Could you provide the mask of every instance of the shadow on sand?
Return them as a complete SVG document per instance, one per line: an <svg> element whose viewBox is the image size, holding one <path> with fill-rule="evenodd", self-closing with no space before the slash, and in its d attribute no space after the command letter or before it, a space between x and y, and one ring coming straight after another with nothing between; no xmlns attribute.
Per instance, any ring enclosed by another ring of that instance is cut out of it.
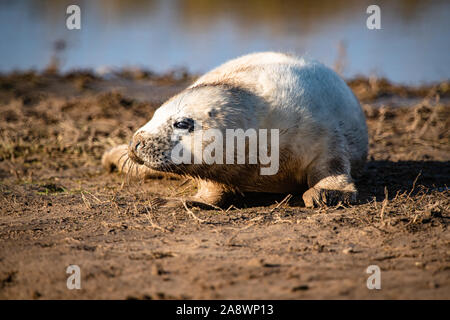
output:
<svg viewBox="0 0 450 320"><path fill-rule="evenodd" d="M390 161L367 161L366 169L362 175L355 180L358 191L358 204L364 204L373 200L382 201L385 199L385 186L387 189L389 201L397 195L406 192L411 192L412 196L420 191L427 193L435 190L442 191L448 190L448 185L450 182L450 161L400 161L396 162ZM281 201L287 197L287 194L255 193L246 193L245 195L234 198L228 205L232 204L238 208L245 208L272 205ZM299 194L293 194L288 202L290 206L304 206L301 195L307 189L305 186L305 190L299 190Z"/></svg>

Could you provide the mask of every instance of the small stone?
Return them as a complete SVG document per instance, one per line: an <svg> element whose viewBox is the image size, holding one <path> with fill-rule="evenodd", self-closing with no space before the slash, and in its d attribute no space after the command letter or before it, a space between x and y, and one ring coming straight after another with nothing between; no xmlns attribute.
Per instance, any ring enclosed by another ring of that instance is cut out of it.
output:
<svg viewBox="0 0 450 320"><path fill-rule="evenodd" d="M309 286L305 284L306 285L300 285L293 288L292 289L293 292L300 291L304 291L309 290Z"/></svg>
<svg viewBox="0 0 450 320"><path fill-rule="evenodd" d="M262 259L256 258L252 258L254 259L250 259L247 263L248 266L255 267L259 267L263 265L264 264L264 260Z"/></svg>
<svg viewBox="0 0 450 320"><path fill-rule="evenodd" d="M353 247L349 247L342 250L344 251L341 251L345 254L355 253L353 252L355 252Z"/></svg>
<svg viewBox="0 0 450 320"><path fill-rule="evenodd" d="M429 288L434 289L439 288L439 284L433 281L432 281L428 283L429 287Z"/></svg>
<svg viewBox="0 0 450 320"><path fill-rule="evenodd" d="M163 270L163 268L159 265L152 265L151 272L152 275L156 275L159 276L167 273L167 272Z"/></svg>

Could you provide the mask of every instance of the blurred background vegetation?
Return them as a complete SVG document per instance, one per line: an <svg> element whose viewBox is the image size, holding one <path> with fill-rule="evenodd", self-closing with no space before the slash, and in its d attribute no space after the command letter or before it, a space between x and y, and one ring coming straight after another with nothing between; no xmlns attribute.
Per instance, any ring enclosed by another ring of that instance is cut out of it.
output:
<svg viewBox="0 0 450 320"><path fill-rule="evenodd" d="M102 70L109 68L137 67L162 72L176 68L187 68L188 72L201 73L231 58L251 52L267 50L284 51L312 57L332 66L346 77L358 75L387 77L390 81L407 83L435 82L450 79L450 1L422 1L416 0L376 1L381 8L381 30L370 30L366 29L367 7L375 1L357 0L286 1L266 0L213 1L209 0L97 0L93 1L59 0L1 0L0 5L0 72L33 69L41 70L50 66L65 71L74 69L87 68ZM66 7L71 4L78 4L81 8L82 30L66 30Z"/></svg>

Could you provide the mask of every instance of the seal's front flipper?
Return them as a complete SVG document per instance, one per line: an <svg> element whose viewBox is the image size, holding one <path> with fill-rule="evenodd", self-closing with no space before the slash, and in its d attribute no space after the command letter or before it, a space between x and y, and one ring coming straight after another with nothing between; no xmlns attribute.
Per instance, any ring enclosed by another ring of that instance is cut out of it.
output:
<svg viewBox="0 0 450 320"><path fill-rule="evenodd" d="M348 185L348 190L344 190L322 189L314 187L311 188L304 193L302 197L306 207L336 206L340 203L345 204L350 204L355 202L357 193L355 189L352 185Z"/></svg>
<svg viewBox="0 0 450 320"><path fill-rule="evenodd" d="M357 191L350 174L351 169L349 160L342 156L338 157L336 156L328 160L325 156L314 163L307 173L307 178L309 189L304 193L302 197L306 207L334 206L340 203L345 204L350 204L356 202Z"/></svg>

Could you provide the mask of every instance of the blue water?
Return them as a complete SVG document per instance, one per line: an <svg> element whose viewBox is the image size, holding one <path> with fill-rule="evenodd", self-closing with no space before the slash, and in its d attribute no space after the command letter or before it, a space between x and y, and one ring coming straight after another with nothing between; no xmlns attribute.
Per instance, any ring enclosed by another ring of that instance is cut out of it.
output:
<svg viewBox="0 0 450 320"><path fill-rule="evenodd" d="M450 79L450 1L380 1L382 30L367 30L366 25L366 8L372 2L362 1L319 1L319 5L303 1L290 3L279 8L274 1L203 1L199 0L157 1L93 0L89 1L13 0L0 0L0 71L35 69L41 70L47 66L54 52L54 42L62 39L66 44L66 48L58 53L63 71L71 69L110 67L141 67L160 72L185 66L191 72L204 72L229 59L247 53L266 50L286 51L315 58L333 67L341 54L342 74L348 78L358 74L384 76L393 81L416 84ZM66 7L70 4L78 4L81 8L82 30L66 30Z"/></svg>

